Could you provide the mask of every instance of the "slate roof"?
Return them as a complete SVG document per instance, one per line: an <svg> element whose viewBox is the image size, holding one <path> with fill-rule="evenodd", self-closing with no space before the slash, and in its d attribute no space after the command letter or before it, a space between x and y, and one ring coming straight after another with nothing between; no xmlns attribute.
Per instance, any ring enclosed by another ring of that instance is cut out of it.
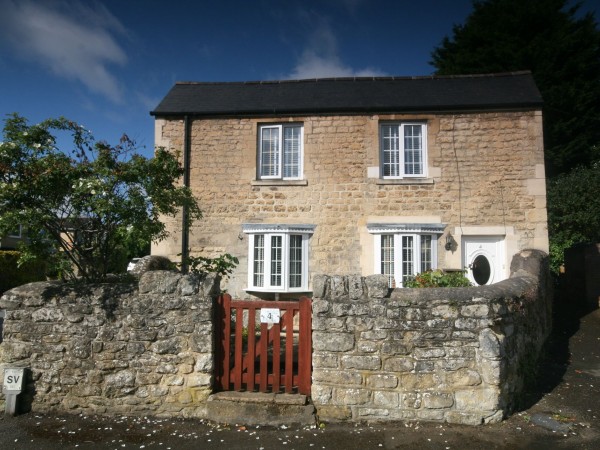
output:
<svg viewBox="0 0 600 450"><path fill-rule="evenodd" d="M500 74L456 76L343 78L250 82L177 82L151 114L155 116L189 115L200 116L246 116L354 113L394 113L478 110L541 109L542 99L530 72L515 72Z"/></svg>

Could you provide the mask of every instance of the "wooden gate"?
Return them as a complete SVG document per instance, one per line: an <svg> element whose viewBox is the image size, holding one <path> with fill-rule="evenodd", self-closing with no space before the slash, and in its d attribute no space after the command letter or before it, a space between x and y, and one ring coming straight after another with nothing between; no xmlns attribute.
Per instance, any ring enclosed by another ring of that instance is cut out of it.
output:
<svg viewBox="0 0 600 450"><path fill-rule="evenodd" d="M218 298L216 325L216 386L218 390L298 393L310 395L312 347L311 302L309 298L303 297L298 301L254 301L232 300L230 295L224 294Z"/></svg>

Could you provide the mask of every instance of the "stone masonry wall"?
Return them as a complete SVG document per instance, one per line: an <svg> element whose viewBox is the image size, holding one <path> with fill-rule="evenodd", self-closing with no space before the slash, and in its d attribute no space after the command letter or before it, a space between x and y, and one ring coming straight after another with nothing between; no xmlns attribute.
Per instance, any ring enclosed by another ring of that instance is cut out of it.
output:
<svg viewBox="0 0 600 450"><path fill-rule="evenodd" d="M191 254L211 256L227 252L239 257L240 263L228 281L227 289L236 298L246 298L248 241L242 230L242 223L314 224L316 228L310 240L310 272L337 275L356 273L367 275L374 274L373 238L367 231L367 223L447 223L444 236L451 232L461 250L461 234L502 235L506 240L506 273L510 262L510 256L525 248L548 250L545 185L541 111L506 111L451 114L420 114L278 117L252 118L194 118L191 127L191 187L203 211L203 219L192 226L190 240ZM384 121L418 121L427 123L427 177L423 179L380 180L379 124ZM257 147L259 126L266 123L284 123L294 121L304 125L303 181L257 180ZM183 153L184 122L177 118L161 118L156 121L156 144ZM168 256L175 261L180 250L181 219L165 219L172 237L152 247L152 254ZM444 237L438 241L438 267L462 269L461 251L444 251Z"/></svg>
<svg viewBox="0 0 600 450"><path fill-rule="evenodd" d="M5 310L3 340L0 344L0 379L6 367L24 367L30 369L23 399L36 411L67 411L76 413L203 417L205 400L212 391L213 365L213 295L218 292L218 281L212 275L203 279L165 271L154 271L143 274L138 285L106 284L87 286L73 286L48 282L32 283L8 291L0 300L0 308Z"/></svg>
<svg viewBox="0 0 600 450"><path fill-rule="evenodd" d="M471 424L497 422L514 409L527 378L534 376L538 355L551 327L551 292L547 275L547 258L541 252L525 251L514 257L511 268L512 278L493 285L474 288L396 289L389 294L385 277L378 275L363 278L359 276L317 276L314 282L313 323L313 374L312 397L321 420L419 420Z"/></svg>
<svg viewBox="0 0 600 450"><path fill-rule="evenodd" d="M498 421L516 407L526 379L534 376L539 351L551 328L551 299L546 254L527 250L512 258L511 278L488 287L389 290L385 276L316 276L314 280L313 319L313 372L312 399L321 420L418 420L473 424ZM3 339L0 343L0 379L5 367L23 367L29 370L24 398L34 411L64 411L89 414L149 415L207 418L207 397L212 393L214 365L213 301L219 290L217 277L197 278L163 270L143 273L138 285L110 284L73 286L49 282L34 283L15 288L0 298L0 309L4 311Z"/></svg>

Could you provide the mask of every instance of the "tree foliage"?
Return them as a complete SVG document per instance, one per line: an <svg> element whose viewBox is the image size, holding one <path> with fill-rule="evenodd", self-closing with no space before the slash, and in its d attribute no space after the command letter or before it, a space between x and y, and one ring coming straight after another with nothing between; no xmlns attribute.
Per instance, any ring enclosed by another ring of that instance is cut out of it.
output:
<svg viewBox="0 0 600 450"><path fill-rule="evenodd" d="M559 267L563 262L564 250L577 243L595 243L600 242L600 202L598 198L600 191L600 163L596 162L589 167L579 167L567 174L561 175L549 181L547 190L549 233L551 237L550 253L553 272L558 273Z"/></svg>
<svg viewBox="0 0 600 450"><path fill-rule="evenodd" d="M438 75L472 74L530 70L544 99L544 133L546 153L546 169L549 176L567 172L578 165L588 165L599 157L600 149L600 31L593 15L589 13L584 15L578 13L579 5L569 6L568 0L474 0L472 12L463 25L454 26L452 37L446 37L432 53L432 63Z"/></svg>
<svg viewBox="0 0 600 450"><path fill-rule="evenodd" d="M45 260L56 272L65 277L79 276L88 280L102 280L110 271L123 267L126 253L150 240L157 241L166 238L167 232L161 216L175 216L183 206L188 208L190 221L201 217L199 206L188 188L176 185L183 171L175 155L163 149L157 149L153 158L148 159L136 153L135 144L125 134L117 145L111 146L101 141L95 141L91 133L79 125L64 118L50 119L31 126L25 118L13 113L5 121L3 140L0 144L0 235L22 224L28 237L22 249L21 262L38 259ZM74 148L68 153L57 148L57 133L70 134Z"/></svg>

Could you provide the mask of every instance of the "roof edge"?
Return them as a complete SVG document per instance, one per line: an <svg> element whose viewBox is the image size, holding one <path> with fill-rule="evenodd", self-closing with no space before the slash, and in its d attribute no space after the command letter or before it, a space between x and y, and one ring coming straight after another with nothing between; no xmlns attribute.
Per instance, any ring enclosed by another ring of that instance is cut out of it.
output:
<svg viewBox="0 0 600 450"><path fill-rule="evenodd" d="M533 75L530 70L523 70L519 71L515 71L494 73L474 74L444 75L397 76L367 77L334 77L316 78L294 79L270 80L240 81L176 81L174 85L251 85L299 83L305 83L347 81L363 82L374 81L390 81L413 80L457 79L478 78L512 77L516 76Z"/></svg>

